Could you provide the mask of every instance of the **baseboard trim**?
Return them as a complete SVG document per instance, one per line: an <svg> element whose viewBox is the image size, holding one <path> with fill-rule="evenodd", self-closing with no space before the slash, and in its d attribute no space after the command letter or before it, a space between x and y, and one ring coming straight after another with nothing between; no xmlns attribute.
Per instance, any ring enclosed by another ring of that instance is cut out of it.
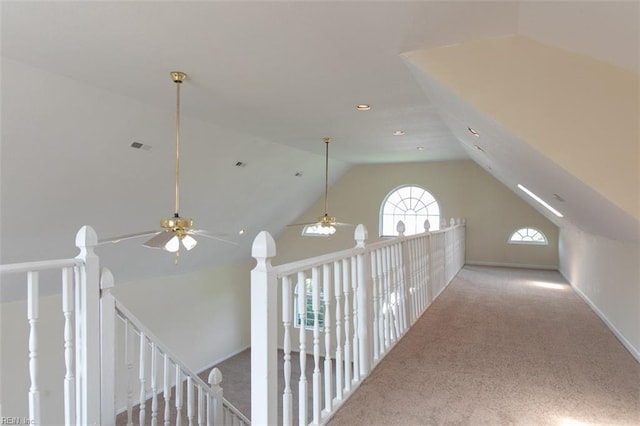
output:
<svg viewBox="0 0 640 426"><path fill-rule="evenodd" d="M199 375L205 371L234 356L244 351L245 350L250 348L250 345L246 345L240 349L225 356L209 364L197 371L198 376ZM222 372L223 374L223 379L224 377L224 372Z"/></svg>
<svg viewBox="0 0 640 426"><path fill-rule="evenodd" d="M574 290L585 302L598 316L612 332L616 337L636 360L640 364L640 351L631 344L626 338L591 300L577 287L570 283L568 279L564 277Z"/></svg>
<svg viewBox="0 0 640 426"><path fill-rule="evenodd" d="M531 264L514 263L498 262L477 261L471 260L465 260L465 266L469 265L472 266L482 266L505 267L511 268L530 269L553 270L557 270L559 269L558 265Z"/></svg>

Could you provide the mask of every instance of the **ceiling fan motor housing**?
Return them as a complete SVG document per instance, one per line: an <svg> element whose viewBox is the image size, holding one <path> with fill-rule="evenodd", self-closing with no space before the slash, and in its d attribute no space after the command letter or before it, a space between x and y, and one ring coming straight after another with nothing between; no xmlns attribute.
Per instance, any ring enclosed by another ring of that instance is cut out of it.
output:
<svg viewBox="0 0 640 426"><path fill-rule="evenodd" d="M318 218L318 222L323 226L329 226L335 223L337 218L329 216L326 214Z"/></svg>
<svg viewBox="0 0 640 426"><path fill-rule="evenodd" d="M175 217L171 218L165 218L160 221L160 225L163 229L170 230L180 233L181 230L183 234L187 232L186 231L192 227L193 223L192 219L183 218L179 217Z"/></svg>

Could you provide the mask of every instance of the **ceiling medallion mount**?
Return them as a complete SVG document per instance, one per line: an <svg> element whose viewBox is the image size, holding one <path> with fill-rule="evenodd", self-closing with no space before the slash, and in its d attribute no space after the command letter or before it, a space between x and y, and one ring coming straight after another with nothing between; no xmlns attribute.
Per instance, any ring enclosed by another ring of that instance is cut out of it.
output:
<svg viewBox="0 0 640 426"><path fill-rule="evenodd" d="M177 71L172 71L174 72L170 72L171 77L175 84L176 83L182 83L187 78L187 74L183 72Z"/></svg>

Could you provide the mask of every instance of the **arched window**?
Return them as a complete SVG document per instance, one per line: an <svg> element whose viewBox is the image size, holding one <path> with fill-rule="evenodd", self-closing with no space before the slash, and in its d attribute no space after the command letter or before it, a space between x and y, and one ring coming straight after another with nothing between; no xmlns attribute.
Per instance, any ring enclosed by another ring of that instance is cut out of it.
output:
<svg viewBox="0 0 640 426"><path fill-rule="evenodd" d="M540 230L533 228L520 228L511 234L508 242L514 244L523 244L544 245L548 245L548 241L546 236Z"/></svg>
<svg viewBox="0 0 640 426"><path fill-rule="evenodd" d="M398 221L402 220L405 225L405 235L411 235L424 232L424 222L428 219L430 223L430 230L435 230L440 229L440 209L438 204L433 195L423 188L413 185L407 185L395 189L388 194L382 204L380 212L380 236L398 236L396 228Z"/></svg>

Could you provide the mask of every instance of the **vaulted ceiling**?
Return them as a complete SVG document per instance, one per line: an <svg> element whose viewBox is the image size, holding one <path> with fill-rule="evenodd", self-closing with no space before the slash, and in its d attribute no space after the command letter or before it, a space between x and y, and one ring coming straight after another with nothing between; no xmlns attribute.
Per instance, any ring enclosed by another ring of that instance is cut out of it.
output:
<svg viewBox="0 0 640 426"><path fill-rule="evenodd" d="M536 2L509 1L413 2L297 2L192 2L188 1L54 2L4 1L0 3L2 46L2 107L0 260L4 263L75 255L72 238L79 227L89 223L102 238L157 228L159 219L173 214L173 162L175 90L168 73L177 69L190 75L182 88L181 214L194 219L196 228L223 232L241 244L237 247L206 241L181 259L181 271L249 258L251 238L262 229L277 235L321 195L324 187L324 136L331 136L329 183L334 183L352 164L473 159L511 188L521 182L547 198L555 193L565 200L560 206L567 214L559 226L571 225L612 238L628 238L624 230L635 226L631 239L638 239L638 130L624 128L637 119L640 8L636 2ZM158 262L159 252L142 248L138 239L98 248L103 259L121 280L178 272L170 262ZM608 185L601 170L613 167L623 176ZM558 104L577 113L564 115L555 105L554 96L575 100ZM575 98L565 82L576 80L583 96ZM603 104L601 109L582 111L580 104ZM565 123L577 128L589 124L573 137ZM355 104L371 104L371 111L356 111ZM581 142L589 148L586 154L575 151ZM481 132L479 139L467 132L469 126ZM609 89L623 94L608 100ZM132 142L143 143L143 149L131 148ZM590 171L594 158L604 160ZM612 114L608 102L622 110ZM521 98L543 92L537 99Z"/></svg>

